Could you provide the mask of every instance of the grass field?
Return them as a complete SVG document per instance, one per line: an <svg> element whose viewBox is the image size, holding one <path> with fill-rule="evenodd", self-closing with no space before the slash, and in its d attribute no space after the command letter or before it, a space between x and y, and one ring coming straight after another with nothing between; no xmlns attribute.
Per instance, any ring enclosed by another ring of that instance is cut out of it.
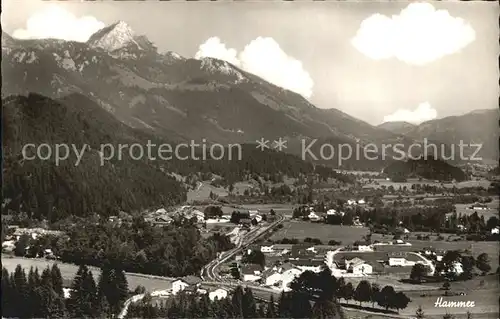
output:
<svg viewBox="0 0 500 319"><path fill-rule="evenodd" d="M419 306L422 306L426 315L444 315L445 313L449 313L453 315L460 314L465 315L468 310L473 314L473 318L476 318L476 314L482 313L490 315L496 313L497 317L485 317L488 318L498 318L498 297L500 290L498 289L481 289L471 290L464 296L443 297L443 300L450 301L474 301L475 306L470 308L445 308L435 307L435 303L437 300L438 296L421 297L420 295L409 295L412 301L407 308L401 311L401 314L406 314L410 315L414 314Z"/></svg>
<svg viewBox="0 0 500 319"><path fill-rule="evenodd" d="M479 216L484 216L485 220L487 220L491 217L494 216L498 217L499 200L497 199L496 199L491 202L487 204L486 204L488 208L487 210L476 210L470 209L468 208L472 205L470 204L455 204L456 212L458 214L472 215L475 212L477 212Z"/></svg>
<svg viewBox="0 0 500 319"><path fill-rule="evenodd" d="M228 193L225 189L212 186L209 182L199 182L197 186L194 190L192 189L188 191L187 196L187 202L199 201L208 200L210 197L210 192L211 192L220 197L223 197L228 195Z"/></svg>
<svg viewBox="0 0 500 319"><path fill-rule="evenodd" d="M65 285L69 285L73 279L78 269L78 266L72 264L60 263L60 262L42 259L32 259L15 257L11 258L2 255L2 267L5 267L9 272L13 272L19 263L26 271L29 271L30 267L38 268L40 272L48 266L52 266L56 262L61 271L62 276L65 282ZM157 277L144 275L126 273L129 289L130 290L134 290L139 285L144 286L149 291L164 289L167 289L171 287L171 280L161 279ZM89 267L93 274L95 280L97 281L100 273L100 270L94 267Z"/></svg>
<svg viewBox="0 0 500 319"><path fill-rule="evenodd" d="M477 242L465 241L453 241L421 240L411 239L407 241L413 245L411 246L398 246L394 245L388 246L378 246L376 250L381 251L419 251L425 248L431 247L438 250L461 250L470 249L473 256L476 257L482 253L487 253L490 258L490 264L492 268L492 271L495 271L499 265L498 261L499 249L498 242L490 241L481 241ZM384 238L377 234L372 234L372 240L387 240L388 236ZM444 236L446 239L447 235Z"/></svg>
<svg viewBox="0 0 500 319"><path fill-rule="evenodd" d="M407 189L411 189L411 184L426 184L432 186L441 186L447 188L452 188L455 186L456 188L475 187L483 187L486 189L490 187L491 182L487 180L481 180L467 181L455 183L442 183L429 180L409 179L405 182L396 182L390 181L383 179L373 179L373 182L378 182L378 186L374 183L365 185L364 188L380 188L383 186L387 187L392 186L396 189L407 187Z"/></svg>
<svg viewBox="0 0 500 319"><path fill-rule="evenodd" d="M330 240L342 241L343 246L352 243L357 240L361 240L363 236L369 232L368 228L331 225L318 223L314 223L302 221L288 221L283 223L283 228L273 234L270 240L277 240L285 238L291 239L294 238L302 240L308 237L313 238L319 238L325 245Z"/></svg>

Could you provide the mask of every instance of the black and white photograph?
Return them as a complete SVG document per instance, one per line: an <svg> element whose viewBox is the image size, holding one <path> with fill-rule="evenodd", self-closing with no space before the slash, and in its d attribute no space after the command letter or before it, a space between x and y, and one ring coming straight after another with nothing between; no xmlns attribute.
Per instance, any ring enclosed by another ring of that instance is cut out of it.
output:
<svg viewBox="0 0 500 319"><path fill-rule="evenodd" d="M1 16L2 255L1 312L2 318L150 318L487 319L500 319L499 116L500 7L496 1L281 1L275 0L165 1L3 0Z"/></svg>

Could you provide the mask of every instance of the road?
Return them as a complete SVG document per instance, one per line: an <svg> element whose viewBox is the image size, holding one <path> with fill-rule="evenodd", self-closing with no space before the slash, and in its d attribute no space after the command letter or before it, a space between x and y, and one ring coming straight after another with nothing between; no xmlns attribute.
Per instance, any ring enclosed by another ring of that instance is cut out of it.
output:
<svg viewBox="0 0 500 319"><path fill-rule="evenodd" d="M280 290L264 287L254 283L248 283L237 280L225 280L220 277L217 272L217 268L229 259L242 251L275 227L284 221L285 217L277 214L277 219L273 223L261 228L256 227L247 233L242 241L239 242L238 246L228 251L224 252L217 258L202 268L200 276L203 280L201 284L204 287L212 287L233 289L239 286L251 288L256 299L263 301L269 301L272 294L277 301L281 294ZM392 314L383 314L366 310L361 310L342 307L351 312L359 313L359 315L376 315L391 318L408 318L408 316L404 316ZM144 294L133 296L126 301L123 308L118 317L121 319L126 317L129 305L142 299ZM153 295L159 292L155 292L150 293ZM338 253L339 249L333 253Z"/></svg>
<svg viewBox="0 0 500 319"><path fill-rule="evenodd" d="M255 227L248 232L242 241L239 241L238 246L228 251L221 253L218 257L202 268L200 276L203 281L202 285L206 286L225 287L231 289L235 288L239 285L244 287L247 286L258 293L265 293L267 297L259 297L263 300L269 298L270 294L280 294L280 292L272 289L255 285L249 285L236 281L225 281L219 277L216 270L219 266L240 252L260 238L275 227L284 221L284 215L276 214L276 220L264 227ZM140 295L135 295L125 301L124 306L118 316L119 319L122 319L126 317L130 304L137 302L144 298L144 294L138 294ZM152 291L151 296L159 292L156 291Z"/></svg>
<svg viewBox="0 0 500 319"><path fill-rule="evenodd" d="M212 261L204 267L201 271L201 277L203 281L221 281L217 273L216 269L222 264L234 256L242 251L275 227L284 221L284 216L276 214L276 220L270 224L266 226L261 228L257 227L249 231L245 236L244 240L239 242L238 246L229 251L223 253L216 259Z"/></svg>

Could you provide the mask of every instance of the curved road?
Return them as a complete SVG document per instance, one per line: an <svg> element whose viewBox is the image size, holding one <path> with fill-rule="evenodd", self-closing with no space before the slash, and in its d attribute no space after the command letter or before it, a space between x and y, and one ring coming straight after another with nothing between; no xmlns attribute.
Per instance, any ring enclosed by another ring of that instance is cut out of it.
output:
<svg viewBox="0 0 500 319"><path fill-rule="evenodd" d="M246 282L223 280L217 273L217 267L246 248L285 220L284 215L277 215L277 220L263 228L255 228L246 234L244 239L236 247L231 250L224 252L217 258L202 268L200 276L203 280L201 284L204 286L225 287L230 289L239 286L251 288L254 293L263 293L265 297L259 296L255 296L255 298L266 302L271 295L275 295L275 301L281 295L281 291L266 287L263 287L257 284L245 283ZM126 317L129 305L140 300L145 296L143 294L133 296L126 301L122 310L118 316L118 318L122 319ZM364 310L354 310L363 314L371 315L375 314L391 318L408 318L408 316L391 315L372 312ZM151 293L152 296L160 294L160 291L155 291ZM345 308L348 310L353 311L353 309Z"/></svg>
<svg viewBox="0 0 500 319"><path fill-rule="evenodd" d="M224 252L216 259L212 261L204 267L201 271L201 277L203 281L220 281L220 277L217 275L216 268L246 248L254 242L263 236L268 232L278 225L284 221L284 215L276 215L276 220L272 223L262 228L255 228L246 234L244 240L239 243L237 247L231 250Z"/></svg>
<svg viewBox="0 0 500 319"><path fill-rule="evenodd" d="M223 263L243 250L278 225L284 221L284 215L276 214L276 220L270 224L262 228L258 227L251 230L246 234L243 240L239 242L238 246L228 251L221 253L218 257L202 268L200 276L203 281L202 285L221 287L234 288L238 286L247 286L255 290L270 293L280 294L275 290L255 285L247 285L237 282L224 281L218 275L216 269ZM130 304L137 302L144 298L145 294L138 294L140 295L135 295L125 301L123 308L118 317L121 319L126 317ZM159 292L155 291L150 293L153 296Z"/></svg>

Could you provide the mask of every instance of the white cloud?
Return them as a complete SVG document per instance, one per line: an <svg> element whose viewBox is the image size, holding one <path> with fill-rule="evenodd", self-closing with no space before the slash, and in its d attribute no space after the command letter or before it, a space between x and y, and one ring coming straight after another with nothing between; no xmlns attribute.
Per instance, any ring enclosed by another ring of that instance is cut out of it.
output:
<svg viewBox="0 0 500 319"><path fill-rule="evenodd" d="M199 47L199 51L196 53L195 58L209 57L221 59L231 63L276 85L300 94L308 98L312 97L312 91L314 83L308 72L304 70L302 63L298 60L286 54L274 39L267 37L258 37L245 46L245 48L238 54L236 50L231 48L227 48L217 37L212 37Z"/></svg>
<svg viewBox="0 0 500 319"><path fill-rule="evenodd" d="M241 64L237 57L237 51L231 48L227 48L225 44L221 42L221 40L217 37L211 37L204 43L200 46L198 51L195 56L195 59L200 59L204 57L208 57L215 58L226 61L235 65L238 66Z"/></svg>
<svg viewBox="0 0 500 319"><path fill-rule="evenodd" d="M422 65L459 51L475 40L475 31L463 18L453 17L445 10L437 10L429 3L411 3L397 15L390 17L379 14L375 14L369 17L362 22L355 37L351 41L352 45L362 53L371 58L377 60L396 58L409 64Z"/></svg>
<svg viewBox="0 0 500 319"><path fill-rule="evenodd" d="M416 124L419 124L423 122L435 119L437 116L437 111L433 108L431 106L427 101L423 103L419 104L417 108L413 111L405 109L401 109L391 114L384 117L384 122L388 122L403 121Z"/></svg>
<svg viewBox="0 0 500 319"><path fill-rule="evenodd" d="M64 9L56 5L51 5L42 10L31 15L26 24L25 28L15 30L12 37L23 39L39 39L50 38L61 39L71 41L85 42L94 33L105 26L104 23L91 16L77 17Z"/></svg>

